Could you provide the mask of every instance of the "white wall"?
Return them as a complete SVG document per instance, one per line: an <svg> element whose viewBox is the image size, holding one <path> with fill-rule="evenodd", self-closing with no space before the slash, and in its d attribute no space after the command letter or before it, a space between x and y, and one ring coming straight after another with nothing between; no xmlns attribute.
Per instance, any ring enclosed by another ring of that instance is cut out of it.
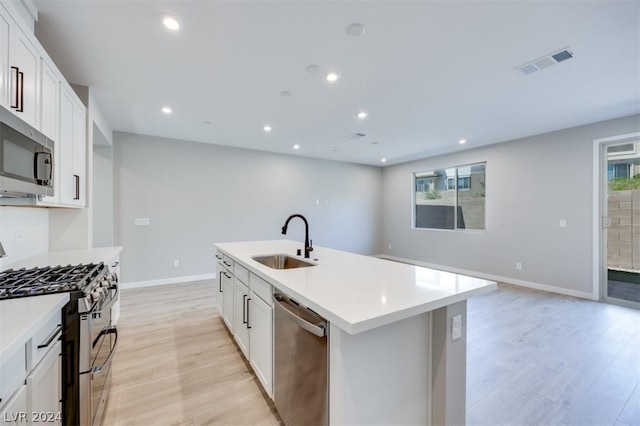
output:
<svg viewBox="0 0 640 426"><path fill-rule="evenodd" d="M218 242L286 238L279 233L288 214L299 213L305 215L310 222L310 234L314 244L366 254L380 253L382 172L380 168L284 155L155 137L114 132L115 244L125 247L122 253L122 280L127 283L215 273L213 243ZM288 239L302 242L304 238L304 223L296 220L289 227ZM149 218L150 226L134 226L134 218ZM180 260L180 268L173 268L173 259Z"/></svg>
<svg viewBox="0 0 640 426"><path fill-rule="evenodd" d="M592 200L593 194L592 161L593 139L632 132L640 130L640 116L636 115L450 154L386 167L383 172L384 200L383 226L384 254L441 266L446 269L468 271L517 283L588 297L592 290ZM442 167L468 164L487 161L486 182L486 232L430 230L412 230L412 173ZM559 219L567 219L567 228L559 228ZM519 271L515 267L516 262L523 262L523 269Z"/></svg>
<svg viewBox="0 0 640 426"><path fill-rule="evenodd" d="M7 254L6 258L0 258L0 271L8 265L32 256L48 251L49 245L49 209L41 208L13 207L8 207L0 206L0 240Z"/></svg>
<svg viewBox="0 0 640 426"><path fill-rule="evenodd" d="M109 247L114 245L114 204L113 199L114 195L113 188L113 148L110 146L101 146L93 145L93 152L93 247Z"/></svg>

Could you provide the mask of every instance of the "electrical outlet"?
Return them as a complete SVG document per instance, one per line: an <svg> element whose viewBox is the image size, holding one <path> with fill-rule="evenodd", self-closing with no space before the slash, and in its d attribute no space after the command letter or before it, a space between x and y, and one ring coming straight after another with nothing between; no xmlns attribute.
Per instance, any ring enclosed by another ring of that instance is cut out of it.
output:
<svg viewBox="0 0 640 426"><path fill-rule="evenodd" d="M174 259L176 260L173 260L173 266L174 268L178 268L180 265L180 263L178 259Z"/></svg>
<svg viewBox="0 0 640 426"><path fill-rule="evenodd" d="M460 314L459 314L452 317L452 332L451 339L454 341L460 339L462 336L462 318Z"/></svg>
<svg viewBox="0 0 640 426"><path fill-rule="evenodd" d="M560 227L562 228L566 228L567 226L567 220L565 219L560 219L559 224Z"/></svg>
<svg viewBox="0 0 640 426"><path fill-rule="evenodd" d="M517 262L516 265L516 269L518 270L522 270L523 268L523 264L521 262Z"/></svg>

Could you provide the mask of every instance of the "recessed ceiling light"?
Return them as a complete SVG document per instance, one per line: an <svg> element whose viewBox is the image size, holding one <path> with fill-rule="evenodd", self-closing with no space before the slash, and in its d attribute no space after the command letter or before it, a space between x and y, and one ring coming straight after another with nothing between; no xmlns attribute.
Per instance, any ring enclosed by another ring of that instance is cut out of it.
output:
<svg viewBox="0 0 640 426"><path fill-rule="evenodd" d="M164 15L166 16L163 16L162 21L163 25L168 29L174 31L178 31L176 30L180 29L180 25L178 21L173 17L168 15Z"/></svg>
<svg viewBox="0 0 640 426"><path fill-rule="evenodd" d="M166 107L162 107L161 111L166 114L170 114L172 113L172 109L168 107L164 106Z"/></svg>
<svg viewBox="0 0 640 426"><path fill-rule="evenodd" d="M360 112L359 112L357 116L359 117L357 118L363 119L367 117L369 113L362 111Z"/></svg>
<svg viewBox="0 0 640 426"><path fill-rule="evenodd" d="M264 131L266 132L270 132L272 130L271 126L267 125L266 124L263 128Z"/></svg>
<svg viewBox="0 0 640 426"><path fill-rule="evenodd" d="M381 161L383 163L384 163L388 160L386 158L382 158Z"/></svg>
<svg viewBox="0 0 640 426"><path fill-rule="evenodd" d="M340 76L338 73L334 72L329 72L326 77L326 78L329 82L333 82L337 81Z"/></svg>
<svg viewBox="0 0 640 426"><path fill-rule="evenodd" d="M297 150L300 149L300 145L296 144L294 144L293 147L293 149Z"/></svg>
<svg viewBox="0 0 640 426"><path fill-rule="evenodd" d="M460 144L465 144L467 141L465 139L461 139L457 142Z"/></svg>
<svg viewBox="0 0 640 426"><path fill-rule="evenodd" d="M346 29L347 34L353 37L357 37L363 34L365 30L363 24L359 23L351 23Z"/></svg>

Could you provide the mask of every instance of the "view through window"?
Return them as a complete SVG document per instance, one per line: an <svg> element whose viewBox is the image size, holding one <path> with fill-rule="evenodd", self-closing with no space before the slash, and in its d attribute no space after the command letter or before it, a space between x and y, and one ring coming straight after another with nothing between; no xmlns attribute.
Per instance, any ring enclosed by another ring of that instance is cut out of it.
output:
<svg viewBox="0 0 640 426"><path fill-rule="evenodd" d="M481 230L485 230L485 202L486 192L485 179L486 163L476 164L431 170L414 174L415 194L414 200L415 206L414 224L415 228Z"/></svg>

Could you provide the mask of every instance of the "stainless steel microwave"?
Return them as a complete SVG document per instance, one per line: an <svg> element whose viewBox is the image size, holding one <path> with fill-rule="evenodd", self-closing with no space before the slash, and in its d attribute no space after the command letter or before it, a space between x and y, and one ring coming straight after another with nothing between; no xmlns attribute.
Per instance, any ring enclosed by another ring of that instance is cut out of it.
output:
<svg viewBox="0 0 640 426"><path fill-rule="evenodd" d="M37 130L33 128L9 111L0 106L0 197L54 196L53 179L53 166L54 142Z"/></svg>

